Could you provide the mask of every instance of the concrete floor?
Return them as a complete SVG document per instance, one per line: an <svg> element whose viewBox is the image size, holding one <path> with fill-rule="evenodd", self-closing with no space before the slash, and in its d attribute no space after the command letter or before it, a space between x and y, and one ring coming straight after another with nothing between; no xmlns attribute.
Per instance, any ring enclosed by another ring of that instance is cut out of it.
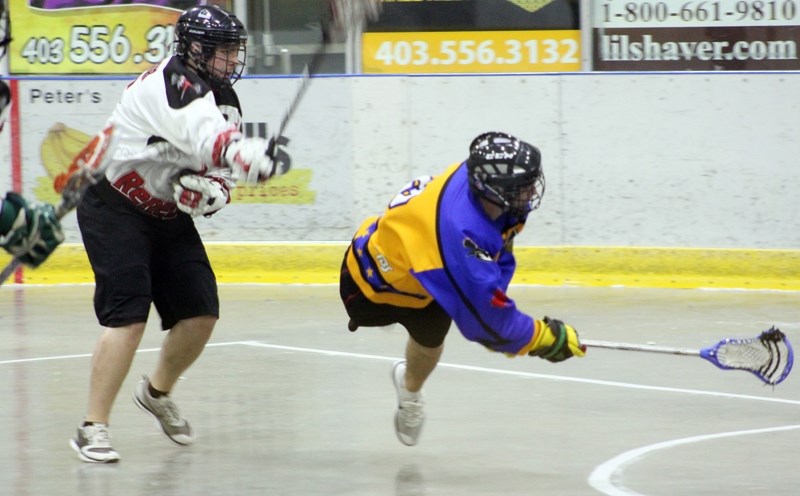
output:
<svg viewBox="0 0 800 496"><path fill-rule="evenodd" d="M91 306L92 286L8 287L0 288L0 398L0 494L108 496L150 495L350 495L354 496L525 495L795 495L800 487L800 378L792 376L773 390L745 371L721 371L701 358L594 349L585 358L554 364L532 358L509 359L465 340L454 327L449 334L443 360L425 387L428 420L419 446L407 448L396 440L393 429L395 398L390 378L391 363L401 357L406 337L401 327L346 331L346 318L334 286L222 286L222 316L210 345L173 394L198 435L195 445L185 448L171 444L129 398L140 374L151 373L161 338L155 314L112 415L113 442L123 459L116 465L93 465L80 462L67 442L85 409L91 349L99 332ZM791 292L729 292L688 290L516 287L510 292L520 306L536 316L551 315L573 324L585 338L695 348L711 345L726 337L752 337L775 323L800 347L800 294Z"/></svg>

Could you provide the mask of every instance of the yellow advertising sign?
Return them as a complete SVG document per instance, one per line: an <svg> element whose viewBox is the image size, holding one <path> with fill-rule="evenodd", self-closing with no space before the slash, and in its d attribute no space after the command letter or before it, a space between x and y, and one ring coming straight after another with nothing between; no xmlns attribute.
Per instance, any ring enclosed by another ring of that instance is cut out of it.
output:
<svg viewBox="0 0 800 496"><path fill-rule="evenodd" d="M580 30L540 30L536 31L475 31L449 32L372 32L364 34L362 40L362 69L364 73L500 73L523 72L568 72L580 70Z"/></svg>
<svg viewBox="0 0 800 496"><path fill-rule="evenodd" d="M167 57L171 49L174 36L174 24L181 11L173 8L138 3L92 6L94 2L61 0L55 1L10 0L10 10L14 39L9 50L11 74L90 74L139 73Z"/></svg>

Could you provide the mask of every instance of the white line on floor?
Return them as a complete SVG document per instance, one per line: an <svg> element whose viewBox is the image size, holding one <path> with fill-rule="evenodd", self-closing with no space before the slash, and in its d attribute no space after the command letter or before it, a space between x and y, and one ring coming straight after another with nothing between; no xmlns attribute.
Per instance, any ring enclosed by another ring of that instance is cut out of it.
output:
<svg viewBox="0 0 800 496"><path fill-rule="evenodd" d="M573 382L613 387L656 391L731 398L800 405L800 400L795 400L779 398L747 395L700 390L656 386L564 376L507 370L474 366L454 364L441 362L436 366L441 367L523 377L569 382ZM291 351L357 358L362 358L389 361L398 361L398 357L364 354L300 347L270 344L256 341L248 341L238 343L251 346Z"/></svg>
<svg viewBox="0 0 800 496"><path fill-rule="evenodd" d="M800 405L800 400L760 396L747 395L699 390L656 386L574 377L507 370L441 362L438 367L514 376L567 382L571 382L621 388L645 390L740 399L796 405ZM398 361L399 357L356 353L264 343L256 341L238 341L234 342L208 343L205 347L218 347L239 345L308 353L388 361ZM5 360L0 361L0 365L92 357L91 354L78 354ZM137 353L157 352L161 348L137 349Z"/></svg>
<svg viewBox="0 0 800 496"><path fill-rule="evenodd" d="M0 360L0 365L11 364L46 361L92 357L92 353L86 354L64 355L44 357L39 357L20 359ZM205 347L220 346L239 345L248 344L244 342L228 342L226 343L208 343ZM146 349L141 349L137 350L137 353L155 352L160 351L160 348L148 348Z"/></svg>
<svg viewBox="0 0 800 496"><path fill-rule="evenodd" d="M800 428L800 425L788 425L785 426L702 435L672 440L641 447L623 453L601 464L593 470L588 479L589 484L598 491L609 496L644 496L640 493L630 490L621 484L622 474L628 466L638 461L643 457L658 450L668 449L676 446L722 438L775 432L791 430Z"/></svg>

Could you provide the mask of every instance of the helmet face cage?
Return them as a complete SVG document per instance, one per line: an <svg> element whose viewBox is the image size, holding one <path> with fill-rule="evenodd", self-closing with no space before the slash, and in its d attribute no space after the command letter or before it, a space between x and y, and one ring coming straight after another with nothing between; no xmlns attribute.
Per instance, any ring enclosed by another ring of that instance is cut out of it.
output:
<svg viewBox="0 0 800 496"><path fill-rule="evenodd" d="M186 63L192 67L213 86L233 85L240 78L246 62L247 31L241 21L235 16L215 6L202 6L186 10L178 19L175 30L175 53ZM235 65L229 62L235 57Z"/></svg>
<svg viewBox="0 0 800 496"><path fill-rule="evenodd" d="M470 146L470 154L467 163L470 187L475 194L517 217L522 217L539 207L545 188L545 181L541 166L541 155L538 148L505 133L492 132L479 135Z"/></svg>

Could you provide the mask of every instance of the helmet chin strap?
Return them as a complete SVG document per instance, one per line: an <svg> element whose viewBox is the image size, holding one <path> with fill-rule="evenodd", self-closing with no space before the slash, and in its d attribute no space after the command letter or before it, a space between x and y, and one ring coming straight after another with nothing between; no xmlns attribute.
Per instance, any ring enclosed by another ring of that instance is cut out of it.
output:
<svg viewBox="0 0 800 496"><path fill-rule="evenodd" d="M512 206L506 201L498 199L503 198L492 189L488 188L495 198L489 197L482 195L476 195L482 206L485 212L490 219L495 220L505 213L510 211Z"/></svg>
<svg viewBox="0 0 800 496"><path fill-rule="evenodd" d="M489 218L493 221L497 219L505 213L505 209L501 206L494 202L493 202L486 198L478 197L480 203L484 211Z"/></svg>
<svg viewBox="0 0 800 496"><path fill-rule="evenodd" d="M504 195L500 194L497 190L486 184L485 186L486 190L492 194L492 197L486 198L489 202L501 209L501 213L510 212L512 209L510 202L506 199Z"/></svg>
<svg viewBox="0 0 800 496"><path fill-rule="evenodd" d="M195 73L199 75L205 82L212 86L216 87L218 78L214 78L209 69L203 66L208 62L197 63L199 62L196 57L185 56L184 61L185 66Z"/></svg>

